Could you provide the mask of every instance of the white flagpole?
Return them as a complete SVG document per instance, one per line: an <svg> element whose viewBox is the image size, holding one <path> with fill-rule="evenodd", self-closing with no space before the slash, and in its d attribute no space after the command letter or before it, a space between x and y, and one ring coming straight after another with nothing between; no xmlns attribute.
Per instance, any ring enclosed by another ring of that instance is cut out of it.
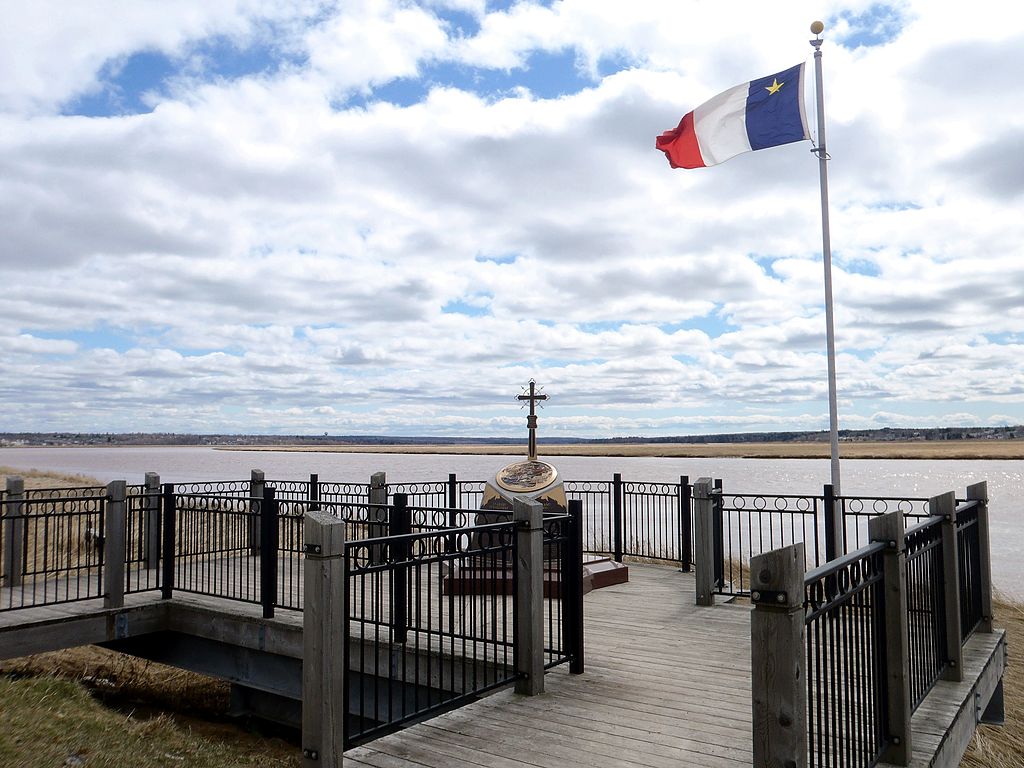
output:
<svg viewBox="0 0 1024 768"><path fill-rule="evenodd" d="M820 35L824 28L822 22L816 21L811 24L811 31L817 37L809 42L814 48L818 133L818 145L813 151L818 155L821 202L822 233L827 347L830 430L831 481L836 496L840 495L840 473L835 348L830 239L826 145L821 46L822 42Z"/></svg>

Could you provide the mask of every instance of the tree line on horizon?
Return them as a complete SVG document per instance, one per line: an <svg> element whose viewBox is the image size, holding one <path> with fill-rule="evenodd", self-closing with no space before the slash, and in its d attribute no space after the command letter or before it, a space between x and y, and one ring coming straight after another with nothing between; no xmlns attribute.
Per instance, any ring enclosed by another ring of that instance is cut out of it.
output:
<svg viewBox="0 0 1024 768"><path fill-rule="evenodd" d="M526 444L526 438L488 437L346 435L258 435L236 434L43 432L2 432L0 436L0 446L91 445L127 446L134 445L185 445L208 446L241 445L288 445L311 446L351 445L512 445ZM663 436L623 436L603 438L541 437L537 443L550 445L665 444L828 442L830 433L823 431L785 431ZM840 439L847 442L879 442L1024 439L1024 425L988 427L885 428L856 430L839 430Z"/></svg>

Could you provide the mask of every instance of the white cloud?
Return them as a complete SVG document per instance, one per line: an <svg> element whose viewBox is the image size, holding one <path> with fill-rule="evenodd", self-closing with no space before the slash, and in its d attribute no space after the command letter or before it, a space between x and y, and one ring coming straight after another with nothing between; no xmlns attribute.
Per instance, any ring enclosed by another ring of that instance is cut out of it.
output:
<svg viewBox="0 0 1024 768"><path fill-rule="evenodd" d="M532 375L555 395L544 422L565 435L825 427L824 333L817 166L805 143L747 155L710 170L671 172L652 141L685 111L719 90L808 55L803 10L702 4L560 2L487 12L482 2L393 3L368 0L320 7L298 3L159 4L109 20L109 29L77 11L43 26L23 8L13 20L19 69L0 90L0 272L9 295L0 306L12 388L1 429L161 429L209 431L498 432L522 429L511 396ZM1024 421L1024 305L1017 153L1024 113L1017 82L1024 25L1009 20L985 46L985 26L936 4L902 3L890 16L903 24L889 43L848 49L834 41L890 32L866 2L832 2L825 9L834 270L842 426ZM150 50L181 58L215 36L290 53L276 71L211 79L199 67L171 80L146 114L93 118L56 113L135 52ZM571 52L587 85L547 100L516 84L535 52ZM454 9L479 22L479 33L460 31L444 15ZM404 101L379 101L376 87L410 87Z"/></svg>

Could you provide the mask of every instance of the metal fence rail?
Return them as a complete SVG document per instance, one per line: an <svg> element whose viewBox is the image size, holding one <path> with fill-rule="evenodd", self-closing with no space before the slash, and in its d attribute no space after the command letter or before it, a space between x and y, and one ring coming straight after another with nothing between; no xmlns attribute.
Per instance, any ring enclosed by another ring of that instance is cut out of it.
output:
<svg viewBox="0 0 1024 768"><path fill-rule="evenodd" d="M946 650L946 627L942 517L937 516L926 519L905 532L906 554L907 624L908 629L910 694L913 708L917 707L940 678L948 662Z"/></svg>
<svg viewBox="0 0 1024 768"><path fill-rule="evenodd" d="M959 561L959 583L957 587L959 591L961 624L960 629L961 641L965 642L985 617L982 602L982 571L979 514L980 502L971 501L957 507L955 515L957 550Z"/></svg>
<svg viewBox="0 0 1024 768"><path fill-rule="evenodd" d="M812 767L846 768L874 766L887 742L884 711L886 675L881 609L884 599L882 559L886 544L874 543L807 573L804 580L805 598L808 765Z"/></svg>
<svg viewBox="0 0 1024 768"><path fill-rule="evenodd" d="M27 492L20 498L7 494L3 500L0 539L2 543L2 577L5 588L0 593L0 611L78 601L102 597L104 556L103 540L107 495L95 495L97 488L69 489L72 495L65 496L44 492Z"/></svg>
<svg viewBox="0 0 1024 768"><path fill-rule="evenodd" d="M516 679L514 654L516 534L514 522L503 522L466 528L463 535L452 537L446 530L410 533L346 543L344 555L347 586L345 615L347 701L358 702L356 712L350 716L346 737L350 744L360 743L426 713L449 707Z"/></svg>

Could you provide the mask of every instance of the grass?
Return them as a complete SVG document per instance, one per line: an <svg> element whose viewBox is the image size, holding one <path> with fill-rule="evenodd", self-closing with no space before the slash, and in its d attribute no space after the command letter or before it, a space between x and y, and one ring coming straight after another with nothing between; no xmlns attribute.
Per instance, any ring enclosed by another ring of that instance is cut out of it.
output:
<svg viewBox="0 0 1024 768"><path fill-rule="evenodd" d="M1006 630L1009 655L1004 678L1004 694L1006 723L1002 726L979 725L972 741L961 763L962 768L1024 768L1024 670L1022 666L1024 650L1024 604L997 594L993 602L994 624Z"/></svg>

